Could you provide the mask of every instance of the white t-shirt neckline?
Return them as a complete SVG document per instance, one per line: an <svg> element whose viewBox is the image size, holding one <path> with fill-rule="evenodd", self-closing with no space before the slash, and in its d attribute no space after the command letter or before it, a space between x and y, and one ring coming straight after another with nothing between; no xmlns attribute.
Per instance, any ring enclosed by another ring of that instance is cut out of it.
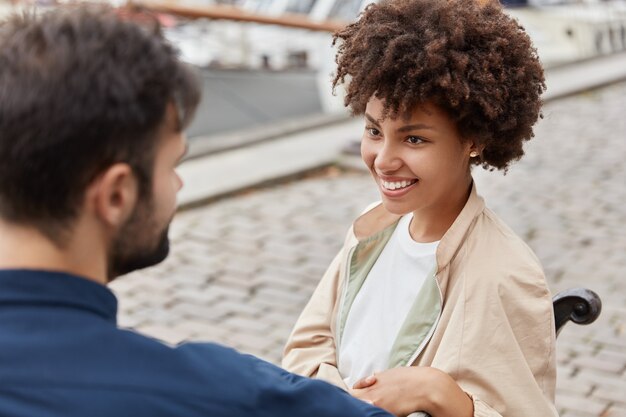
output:
<svg viewBox="0 0 626 417"><path fill-rule="evenodd" d="M430 242L425 243L414 241L410 234L410 224L413 218L413 213L406 214L400 219L397 227L400 246L407 255L413 258L418 258L427 256L431 256L435 253L440 241Z"/></svg>

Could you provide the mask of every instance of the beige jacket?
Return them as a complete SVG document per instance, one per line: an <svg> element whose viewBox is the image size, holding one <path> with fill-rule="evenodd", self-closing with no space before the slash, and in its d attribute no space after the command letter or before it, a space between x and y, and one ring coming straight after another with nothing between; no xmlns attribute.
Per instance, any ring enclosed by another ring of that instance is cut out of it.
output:
<svg viewBox="0 0 626 417"><path fill-rule="evenodd" d="M474 400L475 417L540 417L557 416L554 400L556 378L554 318L551 298L540 264L530 248L489 209L473 187L466 205L441 240L436 253L437 267L422 288L394 344L388 366L432 366L449 373ZM283 367L295 373L325 380L346 389L337 367L336 355L349 309L373 264L393 232L399 217L388 212L379 204L358 218L348 233L344 246L331 264L297 322L285 348Z"/></svg>

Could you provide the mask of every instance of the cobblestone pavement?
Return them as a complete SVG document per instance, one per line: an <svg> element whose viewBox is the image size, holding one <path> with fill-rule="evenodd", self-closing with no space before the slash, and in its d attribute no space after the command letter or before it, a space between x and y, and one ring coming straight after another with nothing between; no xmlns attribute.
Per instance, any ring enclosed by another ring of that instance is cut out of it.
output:
<svg viewBox="0 0 626 417"><path fill-rule="evenodd" d="M173 250L169 259L160 266L136 273L112 284L120 299L120 323L171 343L187 340L210 340L227 344L277 363L284 342L295 320L342 241L350 222L365 205L378 197L367 173L329 169L322 175L244 193L200 208L179 213L172 227ZM558 339L558 382L557 403L562 417L587 416L626 416L626 209L626 87L625 83L550 103L523 160L513 166L508 174L476 170L475 176L480 192L491 206L531 245L542 261L553 293L570 287L583 286L593 289L603 298L603 311L599 320L591 326L568 325Z"/></svg>

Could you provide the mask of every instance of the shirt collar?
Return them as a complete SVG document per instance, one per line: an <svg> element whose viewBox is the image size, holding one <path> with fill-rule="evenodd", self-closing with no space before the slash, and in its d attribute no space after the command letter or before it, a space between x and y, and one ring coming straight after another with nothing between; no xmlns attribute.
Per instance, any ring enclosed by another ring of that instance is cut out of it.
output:
<svg viewBox="0 0 626 417"><path fill-rule="evenodd" d="M117 306L117 300L113 292L105 286L85 278L61 272L22 269L0 270L0 307L11 304L16 304L38 306L57 306L86 311L100 316L116 324Z"/></svg>

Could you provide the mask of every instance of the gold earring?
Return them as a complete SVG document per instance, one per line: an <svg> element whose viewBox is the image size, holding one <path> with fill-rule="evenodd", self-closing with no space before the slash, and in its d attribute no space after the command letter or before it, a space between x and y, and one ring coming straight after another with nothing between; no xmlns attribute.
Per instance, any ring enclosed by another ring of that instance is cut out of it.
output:
<svg viewBox="0 0 626 417"><path fill-rule="evenodd" d="M473 151L470 153L470 157L473 158L475 158L479 156L479 153L477 151Z"/></svg>

